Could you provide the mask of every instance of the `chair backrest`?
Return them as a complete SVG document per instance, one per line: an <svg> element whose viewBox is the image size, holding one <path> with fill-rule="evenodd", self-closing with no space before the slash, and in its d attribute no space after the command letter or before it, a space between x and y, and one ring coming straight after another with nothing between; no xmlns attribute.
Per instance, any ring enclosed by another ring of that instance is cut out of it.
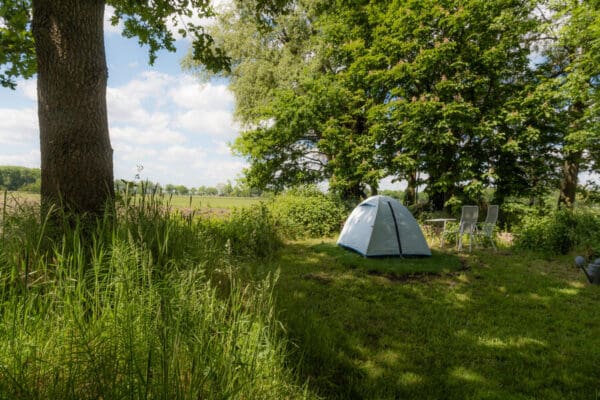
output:
<svg viewBox="0 0 600 400"><path fill-rule="evenodd" d="M486 224L490 224L494 225L497 223L499 211L499 206L497 205L488 205L486 218L485 221Z"/></svg>
<svg viewBox="0 0 600 400"><path fill-rule="evenodd" d="M478 218L478 213L479 211L478 206L463 206L462 209L460 223L460 232L472 232L476 227L477 222Z"/></svg>

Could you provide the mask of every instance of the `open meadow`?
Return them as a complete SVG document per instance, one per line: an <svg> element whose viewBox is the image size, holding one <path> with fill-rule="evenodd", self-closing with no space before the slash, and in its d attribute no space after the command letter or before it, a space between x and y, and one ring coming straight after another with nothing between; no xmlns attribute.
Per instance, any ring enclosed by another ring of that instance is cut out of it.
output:
<svg viewBox="0 0 600 400"><path fill-rule="evenodd" d="M250 206L265 201L265 198L257 197L238 197L216 196L197 196L175 195L164 195L155 196L162 204L179 210L194 211L194 210L203 214L227 214L234 208L241 208ZM22 192L3 192L0 196L0 209L3 205L5 196L9 207L18 207L19 204L26 203L39 203L40 198L39 194Z"/></svg>

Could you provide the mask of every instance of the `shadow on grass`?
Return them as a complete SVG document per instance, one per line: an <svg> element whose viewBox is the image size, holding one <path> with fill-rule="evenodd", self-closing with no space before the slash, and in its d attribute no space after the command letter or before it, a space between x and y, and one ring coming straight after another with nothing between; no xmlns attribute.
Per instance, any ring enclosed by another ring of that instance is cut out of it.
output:
<svg viewBox="0 0 600 400"><path fill-rule="evenodd" d="M333 260L343 268L355 269L373 274L386 274L392 278L410 275L440 274L459 270L465 267L464 260L457 255L452 255L434 250L431 257L372 257L368 258L350 250L338 246L331 242L322 242L308 247L307 251L317 254L322 254Z"/></svg>
<svg viewBox="0 0 600 400"><path fill-rule="evenodd" d="M572 399L593 398L600 390L600 343L599 290L583 285L578 273L560 263L537 259L533 256L478 253L460 258L456 255L437 252L429 259L367 259L328 243L306 243L289 244L277 265L282 271L277 291L279 316L295 346L290 363L318 394L327 398L352 399L411 399L518 398Z"/></svg>

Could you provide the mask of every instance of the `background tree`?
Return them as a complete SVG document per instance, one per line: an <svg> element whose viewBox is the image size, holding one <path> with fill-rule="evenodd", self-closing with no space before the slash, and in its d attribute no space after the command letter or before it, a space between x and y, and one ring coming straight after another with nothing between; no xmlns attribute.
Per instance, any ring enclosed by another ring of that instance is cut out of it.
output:
<svg viewBox="0 0 600 400"><path fill-rule="evenodd" d="M409 182L408 194L416 192L418 170L427 178L427 190L434 209L441 209L453 195L477 200L487 184L513 185L507 178L514 174L506 168L534 145L527 137L525 128L506 130L515 120L514 111L532 78L529 66L530 50L526 38L537 22L532 16L533 3L528 1L414 1L365 1L345 2L297 1L284 12L265 21L254 19L244 3L236 2L212 33L235 62L229 75L236 100L236 115L246 127L233 148L251 162L246 176L252 185L279 190L285 186L328 180L332 189L348 199L362 197L368 188L375 194L384 166L387 173ZM508 143L519 143L517 154L510 155Z"/></svg>
<svg viewBox="0 0 600 400"><path fill-rule="evenodd" d="M0 166L0 190L16 191L20 190L27 191L39 191L39 186L41 174L39 169L11 166Z"/></svg>
<svg viewBox="0 0 600 400"><path fill-rule="evenodd" d="M234 150L249 160L250 166L245 173L249 185L262 189L280 190L289 186L329 180L331 189L346 199L363 197L367 188L376 193L380 172L373 161L375 145L369 134L367 124L368 96L355 72L347 69L358 48L354 44L354 39L361 40L365 17L362 4L344 5L318 0L292 2L279 14L270 16L266 25L264 18L257 19L251 11L252 3L234 2L231 8L222 14L216 27L211 31L217 42L233 60L233 68L226 75L236 99L236 116L245 128L234 144Z"/></svg>
<svg viewBox="0 0 600 400"><path fill-rule="evenodd" d="M427 177L427 192L433 209L440 210L452 196L465 197L473 201L478 199L484 187L498 178L492 155L498 147L516 139L513 132L506 132L503 117L511 116L507 109L509 102L521 94L528 77L529 49L524 39L536 22L531 18L532 4L525 1L416 1L376 2L371 8L371 19L380 21L374 33L373 43L362 63L368 63L370 84L387 94L386 98L372 113L373 122L383 156L389 173L407 179L411 184L409 190L417 184L415 171L423 171Z"/></svg>
<svg viewBox="0 0 600 400"><path fill-rule="evenodd" d="M596 0L569 1L545 1L540 4L539 12L545 23L541 28L542 52L543 59L539 67L540 83L537 88L538 96L554 100L553 112L555 120L560 121L556 126L557 141L556 148L560 151L561 175L559 205L574 205L579 172L583 170L598 170L598 154L600 153L599 112L598 106L600 78L600 3Z"/></svg>

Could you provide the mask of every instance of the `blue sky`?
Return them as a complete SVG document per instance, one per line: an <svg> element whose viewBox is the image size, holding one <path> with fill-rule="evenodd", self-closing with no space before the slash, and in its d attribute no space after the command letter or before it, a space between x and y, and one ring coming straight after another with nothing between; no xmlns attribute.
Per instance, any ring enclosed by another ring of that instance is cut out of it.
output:
<svg viewBox="0 0 600 400"><path fill-rule="evenodd" d="M148 66L148 49L140 47L135 39L126 39L121 36L119 27L113 27L106 23L105 28L105 38L109 76L107 94L111 140L114 150L115 178L133 179L140 164L143 168L140 177L156 182L182 184L189 186L211 185L232 180L240 175L245 164L243 159L231 155L228 145L238 134L239 129L232 116L234 101L223 80L202 83L192 75L181 70L180 61L189 49L189 41L177 40L177 53L161 52L154 66ZM40 162L36 98L36 78L25 81L20 81L16 91L0 87L0 165L18 165L39 168ZM107 9L107 18L112 13Z"/></svg>

